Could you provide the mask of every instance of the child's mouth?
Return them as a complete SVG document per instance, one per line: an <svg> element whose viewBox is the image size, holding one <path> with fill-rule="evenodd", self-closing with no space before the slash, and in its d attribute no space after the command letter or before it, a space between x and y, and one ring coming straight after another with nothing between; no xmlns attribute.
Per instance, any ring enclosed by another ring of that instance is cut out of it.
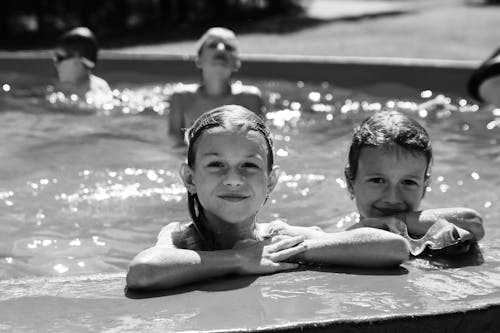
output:
<svg viewBox="0 0 500 333"><path fill-rule="evenodd" d="M374 207L375 209L382 217L391 216L406 212L406 210L405 209L397 208L380 208Z"/></svg>
<svg viewBox="0 0 500 333"><path fill-rule="evenodd" d="M214 59L214 61L222 62L227 63L228 61L228 57L224 54L216 54L213 59Z"/></svg>
<svg viewBox="0 0 500 333"><path fill-rule="evenodd" d="M227 201L233 202L237 202L245 200L245 199L249 197L246 196L238 195L220 195L219 198L220 198Z"/></svg>

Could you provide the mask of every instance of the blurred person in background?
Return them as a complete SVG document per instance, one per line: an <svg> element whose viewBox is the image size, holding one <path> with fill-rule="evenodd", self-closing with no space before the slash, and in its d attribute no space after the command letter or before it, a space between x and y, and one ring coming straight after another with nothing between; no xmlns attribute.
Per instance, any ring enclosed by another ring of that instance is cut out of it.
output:
<svg viewBox="0 0 500 333"><path fill-rule="evenodd" d="M110 94L111 90L107 82L103 79L93 74L97 61L98 47L96 38L92 31L85 27L77 27L63 34L58 41L54 53L54 63L58 76L58 82L55 87L56 90L68 94L75 94L80 98L90 98Z"/></svg>
<svg viewBox="0 0 500 333"><path fill-rule="evenodd" d="M494 105L500 108L500 47L495 52L482 63L472 74L469 79L467 87L470 94L478 101Z"/></svg>
<svg viewBox="0 0 500 333"><path fill-rule="evenodd" d="M233 31L220 27L214 27L207 30L198 42L197 52L195 63L201 72L201 82L197 84L182 84L177 87L171 97L171 109L169 115L168 135L174 140L174 146L184 145L184 131L193 124L196 119L205 111L224 105L236 104L244 107L261 116L264 112L264 105L259 88L232 81L233 75L241 68L241 61L238 51L237 39Z"/></svg>

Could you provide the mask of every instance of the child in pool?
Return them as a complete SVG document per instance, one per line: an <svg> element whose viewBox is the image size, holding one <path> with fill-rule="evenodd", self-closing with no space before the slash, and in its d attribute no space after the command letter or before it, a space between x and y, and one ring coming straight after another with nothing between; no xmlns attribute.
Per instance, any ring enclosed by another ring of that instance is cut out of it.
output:
<svg viewBox="0 0 500 333"><path fill-rule="evenodd" d="M173 138L175 146L184 144L184 130L193 124L194 120L207 110L223 105L236 104L243 106L259 115L263 115L264 106L260 90L254 86L232 83L232 75L240 69L241 63L238 52L237 38L232 30L219 27L214 27L205 32L198 42L198 49L195 64L201 71L201 84L180 85L172 95L169 117L169 126L168 133Z"/></svg>
<svg viewBox="0 0 500 333"><path fill-rule="evenodd" d="M348 162L345 169L345 176L350 194L355 201L361 218L359 223L352 227L373 227L387 229L394 231L395 223L402 222L406 225L407 231L412 238L421 237L438 221L452 223L454 233L464 246L455 248L461 253L468 250L468 244L472 241L479 241L484 235L481 216L474 210L462 207L418 210L430 180L432 153L430 139L426 130L416 121L396 111L382 111L366 119L355 129L348 155Z"/></svg>
<svg viewBox="0 0 500 333"><path fill-rule="evenodd" d="M55 88L67 94L75 94L81 98L94 97L102 95L109 94L111 90L107 82L103 79L93 74L92 72L97 62L97 57L98 49L96 37L91 30L85 27L77 27L65 33L59 38L54 53L54 64L57 71L59 81Z"/></svg>
<svg viewBox="0 0 500 333"><path fill-rule="evenodd" d="M489 57L474 71L469 79L467 87L470 94L476 99L481 102L484 102L500 107L500 47Z"/></svg>
<svg viewBox="0 0 500 333"><path fill-rule="evenodd" d="M266 223L256 223L256 216L277 183L279 175L279 167L273 164L273 145L269 130L259 116L241 106L229 105L217 108L202 115L187 132L188 150L187 162L181 165L180 174L188 193L188 206L192 221L188 223L171 223L164 227L159 234L156 245L139 253L131 262L126 280L128 288L145 289L169 288L227 274L266 274L296 268L299 262L373 267L398 265L408 259L408 247L403 237L383 230L368 228L329 234L316 227L292 227L281 221Z"/></svg>

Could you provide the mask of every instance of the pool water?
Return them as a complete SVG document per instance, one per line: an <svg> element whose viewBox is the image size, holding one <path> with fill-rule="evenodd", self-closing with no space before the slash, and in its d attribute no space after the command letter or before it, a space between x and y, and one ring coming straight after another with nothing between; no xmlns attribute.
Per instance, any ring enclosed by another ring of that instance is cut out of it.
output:
<svg viewBox="0 0 500 333"><path fill-rule="evenodd" d="M153 244L160 229L169 222L188 220L184 190L177 172L186 151L171 146L167 136L168 97L176 83L131 84L124 81L117 84L112 96L97 103L55 93L36 80L3 76L5 81L0 83L0 248L0 280L39 277L85 275L95 273L124 273L130 260L136 253ZM355 205L348 197L343 176L343 170L353 126L377 110L393 108L417 118L430 132L435 153L432 182L422 207L465 206L478 210L484 217L486 236L480 243L481 248L489 248L485 261L499 257L500 247L495 241L500 232L498 225L500 218L500 110L487 106L479 106L460 96L437 96L439 92L425 91L405 92L404 96L391 97L375 93L377 88L353 91L325 82L318 84L300 82L267 81L253 82L263 90L268 110L267 119L274 133L278 163L283 171L280 183L258 218L263 222L279 217L294 225L317 225L329 231L340 231L356 221ZM441 262L420 262L416 260L408 265L421 265L424 269L445 265ZM429 103L437 97L440 103Z"/></svg>

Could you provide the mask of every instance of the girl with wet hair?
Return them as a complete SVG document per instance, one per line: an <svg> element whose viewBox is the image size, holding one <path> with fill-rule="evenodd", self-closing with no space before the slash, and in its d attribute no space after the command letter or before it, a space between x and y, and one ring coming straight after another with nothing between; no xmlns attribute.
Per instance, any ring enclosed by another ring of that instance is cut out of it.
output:
<svg viewBox="0 0 500 333"><path fill-rule="evenodd" d="M300 262L339 265L378 267L399 265L408 258L407 245L402 237L386 231L368 228L329 234L316 227L304 227L292 226L280 220L267 223L257 223L257 215L278 182L280 168L274 164L273 145L270 131L260 117L242 106L227 105L212 110L200 116L186 134L189 149L187 163L181 164L180 175L188 193L188 208L192 221L184 223L174 222L163 228L158 237L156 245L141 252L132 260L127 277L128 288L145 289L167 288L228 274L267 274L297 268Z"/></svg>

